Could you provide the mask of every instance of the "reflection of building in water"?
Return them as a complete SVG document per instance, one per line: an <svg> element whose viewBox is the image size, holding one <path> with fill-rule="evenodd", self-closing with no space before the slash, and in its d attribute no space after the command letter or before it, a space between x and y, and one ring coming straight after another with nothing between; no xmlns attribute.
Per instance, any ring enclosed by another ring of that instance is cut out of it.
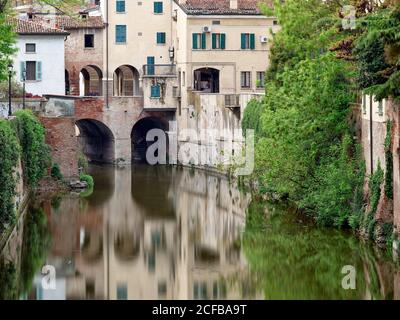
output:
<svg viewBox="0 0 400 320"><path fill-rule="evenodd" d="M232 286L228 280L240 273L246 267L240 248L240 235L245 223L244 213L248 199L222 178L203 172L193 173L189 170L163 167L140 167L131 169L96 169L96 190L89 199L66 198L61 201L59 208L53 208L50 221L54 244L47 262L56 266L58 280L66 298L80 299L87 298L132 299L162 299L241 298L237 287ZM55 297L47 294L38 291L37 298ZM107 186L102 183L108 179L113 183ZM108 194L104 192L105 187L112 189ZM57 290L58 299L64 296Z"/></svg>

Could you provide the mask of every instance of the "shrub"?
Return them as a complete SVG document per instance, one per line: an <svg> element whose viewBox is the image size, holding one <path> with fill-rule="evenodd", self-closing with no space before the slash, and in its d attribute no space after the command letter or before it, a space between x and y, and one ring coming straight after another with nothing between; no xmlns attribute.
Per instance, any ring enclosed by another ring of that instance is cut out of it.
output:
<svg viewBox="0 0 400 320"><path fill-rule="evenodd" d="M80 180L86 182L88 184L88 188L90 189L94 187L94 182L93 177L87 174L81 174L80 176Z"/></svg>
<svg viewBox="0 0 400 320"><path fill-rule="evenodd" d="M51 170L51 176L56 179L58 180L62 180L63 178L59 164L55 163L54 163Z"/></svg>

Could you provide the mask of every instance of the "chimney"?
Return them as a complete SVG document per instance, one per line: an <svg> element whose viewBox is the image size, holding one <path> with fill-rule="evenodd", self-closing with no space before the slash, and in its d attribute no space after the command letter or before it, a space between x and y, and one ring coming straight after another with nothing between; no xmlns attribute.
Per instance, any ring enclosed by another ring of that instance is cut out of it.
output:
<svg viewBox="0 0 400 320"><path fill-rule="evenodd" d="M230 9L236 10L237 8L238 10L238 0L230 0Z"/></svg>

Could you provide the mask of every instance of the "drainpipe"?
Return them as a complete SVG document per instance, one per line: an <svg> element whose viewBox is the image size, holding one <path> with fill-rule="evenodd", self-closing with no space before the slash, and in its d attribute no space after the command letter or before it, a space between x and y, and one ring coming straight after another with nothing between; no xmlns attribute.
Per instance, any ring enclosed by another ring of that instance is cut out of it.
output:
<svg viewBox="0 0 400 320"><path fill-rule="evenodd" d="M109 106L109 0L106 0L106 7L105 11L106 17L106 107L108 110Z"/></svg>
<svg viewBox="0 0 400 320"><path fill-rule="evenodd" d="M373 109L373 97L374 96L370 95L370 163L371 169L370 167L371 172L371 176L374 172L373 153L373 115L372 117Z"/></svg>

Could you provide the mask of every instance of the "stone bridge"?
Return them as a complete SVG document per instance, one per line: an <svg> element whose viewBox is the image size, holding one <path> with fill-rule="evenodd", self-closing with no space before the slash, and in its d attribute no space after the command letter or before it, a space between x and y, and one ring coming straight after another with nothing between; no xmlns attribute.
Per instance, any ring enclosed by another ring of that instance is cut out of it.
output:
<svg viewBox="0 0 400 320"><path fill-rule="evenodd" d="M144 157L147 147L145 136L150 129L157 128L167 131L169 121L175 119L175 110L169 110L143 109L143 97L110 97L107 105L104 97L45 96L48 100L41 109L40 118L46 129L46 139L52 150L53 162L59 164L63 175L67 178L74 178L78 173L78 160L80 152L84 153L90 161L105 163L111 163L123 165L136 161L144 161Z"/></svg>

